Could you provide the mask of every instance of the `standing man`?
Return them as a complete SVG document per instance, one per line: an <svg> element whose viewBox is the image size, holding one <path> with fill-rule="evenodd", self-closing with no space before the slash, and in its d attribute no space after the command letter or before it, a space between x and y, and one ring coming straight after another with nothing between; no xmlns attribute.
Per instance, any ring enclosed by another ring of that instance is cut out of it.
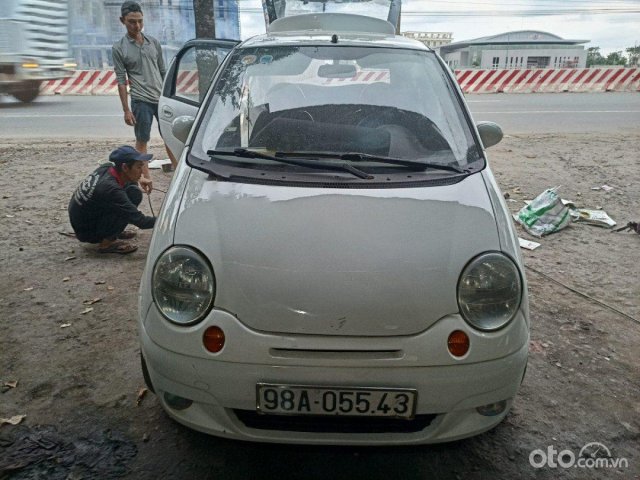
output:
<svg viewBox="0 0 640 480"><path fill-rule="evenodd" d="M145 215L137 209L144 196L138 185L144 166L153 155L140 153L130 146L121 146L111 152L109 159L111 163L103 164L87 177L76 189L69 203L68 209L70 221L77 239L82 242L98 244L98 252L128 254L138 249L136 245L125 241L134 237L136 232L124 230L129 223L143 229L153 228L156 218Z"/></svg>
<svg viewBox="0 0 640 480"><path fill-rule="evenodd" d="M119 95L124 113L124 120L127 125L134 126L136 141L135 149L142 153L146 153L154 116L158 122L158 103L166 70L159 41L153 37L143 34L143 14L139 2L128 0L122 4L120 21L126 28L127 33L117 42L113 46L112 51ZM152 190L152 185L147 164L145 166L140 183L143 190L148 193ZM176 159L165 143L165 147L173 168L177 165ZM128 102L127 79L129 83L131 98L131 109Z"/></svg>

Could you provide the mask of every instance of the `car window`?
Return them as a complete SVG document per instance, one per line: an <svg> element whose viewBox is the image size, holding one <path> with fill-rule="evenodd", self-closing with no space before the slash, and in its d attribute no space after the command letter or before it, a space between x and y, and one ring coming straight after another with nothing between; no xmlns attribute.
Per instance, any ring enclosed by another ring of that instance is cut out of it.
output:
<svg viewBox="0 0 640 480"><path fill-rule="evenodd" d="M259 149L264 151L358 153L412 160L436 160L464 167L470 161L479 158L468 153L475 150L474 140L445 71L432 52L400 49L342 46L334 47L279 46L237 49L217 81L194 144L193 154L206 159L208 150ZM233 159L237 162L250 162L259 166L255 159ZM279 166L291 170L292 166Z"/></svg>
<svg viewBox="0 0 640 480"><path fill-rule="evenodd" d="M175 91L173 97L179 100L185 100L191 103L200 104L210 85L215 71L222 62L231 49L209 46L192 46L185 51L177 61L176 72Z"/></svg>

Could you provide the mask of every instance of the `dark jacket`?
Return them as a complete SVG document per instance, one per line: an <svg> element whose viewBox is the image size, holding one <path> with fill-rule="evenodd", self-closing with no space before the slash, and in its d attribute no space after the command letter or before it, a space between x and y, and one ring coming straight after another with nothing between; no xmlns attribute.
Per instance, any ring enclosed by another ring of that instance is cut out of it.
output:
<svg viewBox="0 0 640 480"><path fill-rule="evenodd" d="M103 232L114 224L121 224L123 229L126 224L132 224L142 229L149 229L154 227L155 217L147 216L138 210L137 206L132 202L125 189L109 171L112 164L108 163L102 165L83 180L74 193L69 203L68 210L71 224L79 240L93 242L101 239L96 237L96 232Z"/></svg>

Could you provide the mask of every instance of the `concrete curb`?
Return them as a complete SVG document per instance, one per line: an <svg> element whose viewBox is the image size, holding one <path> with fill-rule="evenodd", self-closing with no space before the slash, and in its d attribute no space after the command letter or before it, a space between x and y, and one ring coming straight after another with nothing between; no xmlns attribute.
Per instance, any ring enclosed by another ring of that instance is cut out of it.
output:
<svg viewBox="0 0 640 480"><path fill-rule="evenodd" d="M546 93L569 92L636 92L640 91L640 68L589 68L587 69L504 69L486 70L480 69L458 70L454 73L464 93ZM114 71L90 70L76 71L73 76L62 80L51 80L44 83L41 88L41 95L117 95L117 83ZM197 93L198 81L197 71L179 73L178 90L182 92Z"/></svg>

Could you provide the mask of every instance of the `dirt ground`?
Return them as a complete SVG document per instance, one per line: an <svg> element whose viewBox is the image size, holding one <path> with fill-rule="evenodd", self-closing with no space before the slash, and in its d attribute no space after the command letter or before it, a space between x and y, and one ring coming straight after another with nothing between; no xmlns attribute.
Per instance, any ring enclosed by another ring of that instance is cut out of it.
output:
<svg viewBox="0 0 640 480"><path fill-rule="evenodd" d="M532 332L528 370L511 414L497 428L478 437L439 446L384 448L305 447L252 444L219 439L188 430L166 417L152 393L138 397L143 385L136 332L137 290L151 233L143 230L138 237L139 251L127 256L100 254L59 233L70 230L65 208L75 186L123 139L72 142L0 143L0 419L26 415L18 426L0 425L0 478L59 479L350 478L379 479L476 478L640 478L640 366L640 287L638 263L640 235L613 232L594 226L574 224L561 232L536 240L543 245L533 251L524 251L531 304ZM557 135L511 136L489 151L493 170L513 213L547 187L560 186L561 197L573 200L579 207L604 209L620 226L631 220L640 220L640 134L632 136ZM534 468L530 463L530 452L552 448L577 454L591 441L608 447L613 458L628 460L616 468ZM172 174L153 170L155 187L166 191ZM159 211L164 193L157 191L150 196L155 213ZM158 144L151 147L157 158L165 158ZM151 213L146 198L141 209ZM535 239L519 229L521 238ZM613 190L592 189L608 184Z"/></svg>

